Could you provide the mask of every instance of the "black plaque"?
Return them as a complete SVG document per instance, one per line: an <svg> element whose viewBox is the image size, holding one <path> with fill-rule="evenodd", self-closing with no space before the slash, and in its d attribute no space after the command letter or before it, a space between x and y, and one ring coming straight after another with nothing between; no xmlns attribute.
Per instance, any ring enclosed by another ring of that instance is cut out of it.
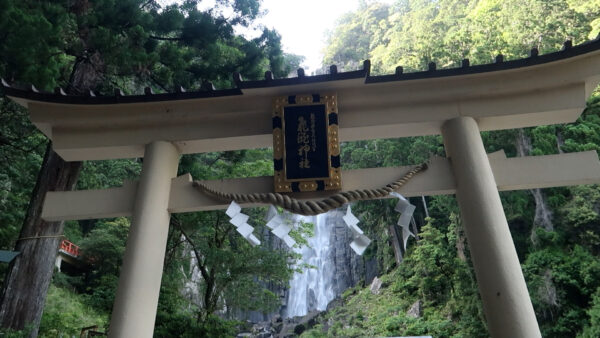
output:
<svg viewBox="0 0 600 338"><path fill-rule="evenodd" d="M273 104L273 127L274 149L275 191L280 192L330 190L341 190L341 177L339 157L338 121L336 95L327 95L311 94L309 95L294 95L275 98Z"/></svg>
<svg viewBox="0 0 600 338"><path fill-rule="evenodd" d="M291 106L284 108L285 139L284 138L285 154L284 159L286 170L286 180L307 179L323 179L329 177L329 162L327 131L327 119L324 103L319 105Z"/></svg>

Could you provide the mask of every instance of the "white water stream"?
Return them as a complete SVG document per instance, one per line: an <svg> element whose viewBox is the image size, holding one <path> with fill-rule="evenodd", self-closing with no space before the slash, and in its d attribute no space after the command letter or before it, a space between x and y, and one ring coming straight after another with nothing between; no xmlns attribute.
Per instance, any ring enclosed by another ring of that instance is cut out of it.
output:
<svg viewBox="0 0 600 338"><path fill-rule="evenodd" d="M286 317L304 316L309 312L315 310L324 311L330 301L335 298L334 285L335 270L332 252L333 246L330 242L332 228L326 224L328 219L327 214L323 214L316 216L304 217L300 218L305 222L310 222L314 224L314 236L308 239L309 247L305 246L299 251L302 255L302 259L298 264L307 264L315 268L305 268L302 273L295 273L291 281L288 296Z"/></svg>

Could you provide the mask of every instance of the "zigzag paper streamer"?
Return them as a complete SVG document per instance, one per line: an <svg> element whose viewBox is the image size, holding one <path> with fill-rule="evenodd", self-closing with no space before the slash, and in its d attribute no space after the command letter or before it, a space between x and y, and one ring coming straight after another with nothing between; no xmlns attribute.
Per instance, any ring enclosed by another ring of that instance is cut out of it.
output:
<svg viewBox="0 0 600 338"><path fill-rule="evenodd" d="M271 229L273 234L279 238L283 240L286 245L291 248L297 243L293 238L289 236L289 233L292 229L292 227L285 224L285 220L283 216L278 213L276 208L272 204L269 208L267 221L266 226Z"/></svg>
<svg viewBox="0 0 600 338"><path fill-rule="evenodd" d="M290 234L283 236L283 241L285 242L287 246L291 248L292 247L296 244L296 242L293 238L288 235Z"/></svg>
<svg viewBox="0 0 600 338"><path fill-rule="evenodd" d="M367 236L363 235L358 235L350 244L351 248L359 255L362 255L370 243L371 241Z"/></svg>
<svg viewBox="0 0 600 338"><path fill-rule="evenodd" d="M230 217L229 222L235 226L238 233L248 241L251 245L256 246L261 244L260 240L252 233L254 228L247 223L249 216L245 214L241 213L241 207L234 201L232 201L225 213Z"/></svg>
<svg viewBox="0 0 600 338"><path fill-rule="evenodd" d="M291 231L291 228L285 224L281 224L271 232L279 238L282 239Z"/></svg>
<svg viewBox="0 0 600 338"><path fill-rule="evenodd" d="M342 217L347 226L351 229L353 236L353 240L350 244L350 246L357 255L362 255L370 243L371 241L357 225L359 223L359 219L352 214L350 204L348 206L346 214Z"/></svg>
<svg viewBox="0 0 600 338"><path fill-rule="evenodd" d="M402 235L403 241L404 251L406 251L407 242L410 236L416 237L409 229L410 222L413 216L416 206L412 205L405 197L398 193L392 191L391 195L399 199L397 204L395 210L401 213L397 223L402 229Z"/></svg>

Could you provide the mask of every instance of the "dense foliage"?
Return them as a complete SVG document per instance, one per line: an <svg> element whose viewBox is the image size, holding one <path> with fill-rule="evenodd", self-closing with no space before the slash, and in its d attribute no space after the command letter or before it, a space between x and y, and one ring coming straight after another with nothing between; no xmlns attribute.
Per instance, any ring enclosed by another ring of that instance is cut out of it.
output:
<svg viewBox="0 0 600 338"><path fill-rule="evenodd" d="M201 89L210 81L217 87L232 87L232 72L239 72L246 78L257 78L270 69L276 77L285 76L299 64L301 57L283 53L278 32L257 27L263 31L255 38L246 38L235 33L234 27L252 27L260 12L260 1L236 0L218 1L212 9L202 11L195 0L176 2L167 6L153 0L99 1L78 0L53 2L0 0L0 77L17 84L32 83L40 89L50 90L59 85L71 94L85 94L88 90L111 95L116 87L127 93L137 93L150 86L155 92L173 91L177 88ZM214 222L215 213L200 217L180 217L181 225L171 230L156 332L179 337L181 331L194 337L203 332L229 332L231 326L212 314L220 309L214 305L210 310L181 296L187 276L181 274L184 265L189 270L190 258L182 242L195 243L199 256L227 260L208 263L210 273L228 274L226 267L239 256L248 256L255 263L263 261L270 263L230 272L230 278L239 281L240 285L219 279L214 281L213 304L225 291L238 290L242 296L232 297L239 309L271 309L274 297L263 291L266 283L286 283L294 258L271 250L251 248L237 239L227 222ZM47 143L46 138L29 123L26 110L3 97L0 101L0 158L0 192L0 246L4 249L14 248ZM82 247L83 257L90 264L84 275L55 279L52 294L76 291L73 300L92 307L103 319L96 322L102 330L111 310L129 224L127 218L112 220L67 222L65 235ZM208 167L196 168L204 160L191 156L182 160L181 171L194 173L198 177L227 177L243 171L253 170L259 173L272 168L271 164L248 151L235 154L212 154L205 156ZM141 166L138 160L85 162L77 185L78 189L104 188L121 185L125 179L137 179ZM50 298L40 334L76 334L73 327L57 320L54 298ZM205 247L211 229L224 229L218 251ZM196 279L200 289L206 285ZM237 167L232 159L244 164ZM183 240L183 228L188 236Z"/></svg>
<svg viewBox="0 0 600 338"><path fill-rule="evenodd" d="M371 59L376 73L391 73L397 65L407 71L426 70L429 62L436 62L439 67L457 67L462 58L469 58L472 63L490 63L498 53L509 59L525 57L533 46L543 53L559 50L564 40L580 43L599 34L600 3L596 1L574 1L416 0L396 2L391 6L373 2L363 2L359 10L345 15L330 34L324 64L337 64L352 70L360 59ZM461 230L458 208L452 196L434 196L422 200L415 198L412 203L419 205L416 215L420 235L415 245L405 253L403 261L398 265L390 246L394 236L388 229L397 216L393 211L393 202L380 201L362 202L354 208L375 240L364 256L378 258L379 270L384 273L382 294L376 295L360 288L346 294L342 305L325 314L317 327L306 332L304 336L359 336L422 335L467 337L488 336L469 256L467 240ZM501 197L541 329L544 337L592 337L598 334L598 293L600 289L598 232L600 187L593 185L540 190L504 192ZM483 133L484 143L488 152L504 149L509 157L550 154L599 149L600 97L597 92L590 100L586 110L579 120L572 124ZM343 165L347 168L383 166L420 163L432 155L444 156L442 140L437 136L347 143L342 146ZM409 309L418 303L421 309L418 316Z"/></svg>
<svg viewBox="0 0 600 338"><path fill-rule="evenodd" d="M600 32L600 2L596 0L474 0L400 0L391 5L362 0L360 10L344 15L329 36L323 64L335 64L345 69L354 68L360 59L371 59L374 73L393 73L396 66L402 66L405 71L425 70L430 62L436 62L439 68L460 66L461 59L468 58L472 64L489 63L500 53L507 59L526 57L531 48L537 48L541 54L559 49L565 40L571 40L575 43L580 43L597 36Z"/></svg>
<svg viewBox="0 0 600 338"><path fill-rule="evenodd" d="M0 0L0 74L11 81L32 82L44 90L60 84L74 94L90 89L109 94L115 86L132 93L148 85L156 91L172 90L177 86L199 88L206 79L218 86L230 86L230 74L235 71L254 79L268 69L281 78L298 65L299 57L282 53L278 33L267 29L255 40L234 34L234 25L251 25L259 12L259 1L235 0L216 2L233 14L223 17L221 10L202 11L190 0L161 8L157 1L34 1ZM363 0L360 9L344 16L330 35L324 64L336 64L344 70L356 68L362 59L371 58L375 73L388 73L401 64L406 71L423 70L432 60L440 67L454 67L465 57L473 63L489 63L499 52L509 59L526 56L532 46L542 53L558 50L565 39L580 43L600 33L600 0L399 0L390 6ZM383 282L382 292L377 296L359 287L344 294L342 305L327 313L316 327L306 332L306 336L361 336L420 335L473 337L488 336L456 202L450 195L413 199L418 208L415 221L419 231L399 265L392 249L389 225L396 222L392 201L359 202L353 209L373 242L365 254L365 261L376 257ZM236 331L235 311L273 311L279 300L271 290L288 284L295 256L268 244L253 248L235 233L222 211L172 216L155 332L158 337L232 336ZM502 200L542 332L547 337L600 336L600 187L592 185L573 187L501 193ZM55 274L40 328L40 336L76 335L83 326L98 325L102 331L108 323L129 224L126 218L66 223L65 236L80 245L88 266L82 274ZM0 248L13 249L44 153L46 139L28 121L26 111L4 97L0 102ZM488 152L504 149L509 156L537 155L600 149L600 95L595 95L577 123L482 134ZM433 155L445 156L441 138L436 136L343 143L341 159L345 169L421 163ZM270 150L250 150L183 156L179 173L190 172L197 180L268 175L273 171ZM139 176L141 165L139 160L85 162L77 187L81 189L108 188ZM247 210L255 221L263 218L265 209ZM264 225L258 223L255 233L263 233ZM539 212L552 215L544 219Z"/></svg>
<svg viewBox="0 0 600 338"><path fill-rule="evenodd" d="M457 204L453 196L433 196L425 199L413 198L412 203L418 206L415 216L419 228L418 239L409 239L409 247L399 265L396 261L390 244L393 235L389 230L390 224L394 224L398 216L393 210L394 201L378 201L360 202L352 208L360 218L373 242L366 252L364 260L377 259L383 285L379 295L372 294L367 285L361 285L345 292L339 304L320 317L313 328L303 333L301 337L310 337L428 335L444 337L488 337L474 273L470 261L467 241L463 232ZM543 189L542 206L536 204L533 191L517 191L500 193L537 317L544 337L596 337L600 331L598 296L600 290L599 223L600 187L596 185ZM430 154L442 155L439 136L367 142L353 142L342 145L346 167L369 167L375 165L395 165L421 162ZM600 127L600 95L596 94L588 103L587 109L577 123L561 126L531 128L523 131L532 138L532 154L556 153L560 144L560 151L580 151L598 148L596 128ZM486 146L490 152L504 147L511 156L516 156L516 132L483 133ZM551 210L551 230L536 221L536 208L542 207ZM421 153L405 154L413 149L420 149ZM558 133L565 144L557 143Z"/></svg>

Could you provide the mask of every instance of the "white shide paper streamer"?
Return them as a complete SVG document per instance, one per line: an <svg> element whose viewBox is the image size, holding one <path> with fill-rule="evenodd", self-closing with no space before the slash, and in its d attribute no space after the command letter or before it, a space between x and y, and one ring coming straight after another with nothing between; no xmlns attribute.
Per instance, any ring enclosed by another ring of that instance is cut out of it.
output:
<svg viewBox="0 0 600 338"><path fill-rule="evenodd" d="M278 213L277 209L272 205L271 205L267 214L267 221L266 226L271 229L273 234L279 238L283 240L286 245L291 248L297 243L288 233L292 230L292 226L288 225L284 217Z"/></svg>
<svg viewBox="0 0 600 338"><path fill-rule="evenodd" d="M362 255L370 243L371 241L357 225L359 223L359 219L352 214L350 205L349 204L345 215L342 217L347 226L349 227L353 234L353 240L350 244L350 246L354 251L357 255Z"/></svg>
<svg viewBox="0 0 600 338"><path fill-rule="evenodd" d="M415 210L416 206L412 205L405 197L398 193L392 191L391 195L399 199L397 204L395 210L401 213L400 217L397 223L402 229L402 237L403 241L404 251L406 251L407 242L410 236L416 237L410 230L409 226Z"/></svg>
<svg viewBox="0 0 600 338"><path fill-rule="evenodd" d="M251 245L256 246L261 244L260 240L256 237L253 233L254 228L247 223L249 216L245 214L241 213L241 207L233 200L226 211L226 213L231 219L228 221L236 227L236 231L246 239Z"/></svg>

